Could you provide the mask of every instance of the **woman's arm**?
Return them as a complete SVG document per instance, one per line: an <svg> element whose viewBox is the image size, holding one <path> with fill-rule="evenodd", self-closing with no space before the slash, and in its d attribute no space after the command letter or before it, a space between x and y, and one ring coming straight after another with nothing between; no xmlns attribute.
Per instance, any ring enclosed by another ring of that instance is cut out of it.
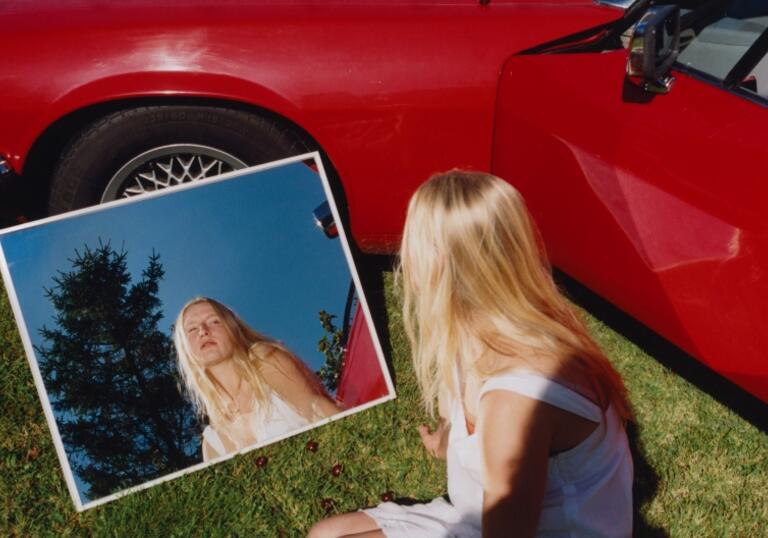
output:
<svg viewBox="0 0 768 538"><path fill-rule="evenodd" d="M307 368L302 365L297 364L297 360L282 350L275 350L263 358L262 371L265 379L271 388L306 417L326 418L342 411L341 407L327 395L319 382Z"/></svg>
<svg viewBox="0 0 768 538"><path fill-rule="evenodd" d="M203 462L207 462L220 456L213 448L206 439L203 439L202 446L202 450Z"/></svg>
<svg viewBox="0 0 768 538"><path fill-rule="evenodd" d="M495 390L484 394L479 405L478 431L483 462L483 537L509 536L513 530L515 536L534 537L541 512L546 483L548 459L555 420L555 409L539 401L509 391Z"/></svg>
<svg viewBox="0 0 768 538"><path fill-rule="evenodd" d="M219 428L218 430L211 425L209 425L204 428L202 435L202 449L203 461L206 462L232 452L236 450L236 446Z"/></svg>

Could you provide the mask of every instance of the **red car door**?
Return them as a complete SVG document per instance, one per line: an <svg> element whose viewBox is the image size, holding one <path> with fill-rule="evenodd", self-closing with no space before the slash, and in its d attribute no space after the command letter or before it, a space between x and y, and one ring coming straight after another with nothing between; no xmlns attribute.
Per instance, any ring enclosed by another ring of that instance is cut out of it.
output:
<svg viewBox="0 0 768 538"><path fill-rule="evenodd" d="M734 382L768 402L768 331L763 330L768 316L768 224L768 139L763 135L768 121L768 76L768 64L761 60L747 85L753 89L726 89L721 79L768 26L768 17L753 12L741 13L732 1L726 16L692 11L683 13L683 49L672 74L677 78L668 94L656 95L642 91L625 76L628 53L625 48L578 53L526 54L513 57L505 64L500 85L493 167L496 174L512 182L524 195L540 228L554 264Z"/></svg>

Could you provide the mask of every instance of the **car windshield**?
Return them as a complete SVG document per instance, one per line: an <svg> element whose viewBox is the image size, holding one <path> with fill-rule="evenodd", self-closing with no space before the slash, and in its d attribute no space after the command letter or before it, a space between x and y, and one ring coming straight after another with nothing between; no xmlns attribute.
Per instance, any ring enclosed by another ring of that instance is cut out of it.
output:
<svg viewBox="0 0 768 538"><path fill-rule="evenodd" d="M712 2L707 2L700 8L681 11L681 51L676 61L679 65L723 80L739 60L768 28L768 3L764 0L724 0ZM768 60L764 57L744 80L742 86L764 96L768 96Z"/></svg>

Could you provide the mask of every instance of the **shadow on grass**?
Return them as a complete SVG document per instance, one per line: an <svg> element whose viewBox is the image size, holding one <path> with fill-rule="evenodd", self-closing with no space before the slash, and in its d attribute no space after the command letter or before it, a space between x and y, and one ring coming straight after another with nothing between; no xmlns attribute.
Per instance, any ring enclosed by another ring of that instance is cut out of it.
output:
<svg viewBox="0 0 768 538"><path fill-rule="evenodd" d="M768 434L768 405L710 369L696 359L597 295L562 272L556 271L556 279L568 297L612 329L632 342L655 360L698 388L754 426L764 433Z"/></svg>
<svg viewBox="0 0 768 538"><path fill-rule="evenodd" d="M660 481L658 474L646 458L640 437L638 425L630 422L627 426L627 434L630 450L632 454L634 468L633 485L633 537L664 538L670 536L664 529L654 526L647 521L643 514L647 507L653 500L658 490Z"/></svg>

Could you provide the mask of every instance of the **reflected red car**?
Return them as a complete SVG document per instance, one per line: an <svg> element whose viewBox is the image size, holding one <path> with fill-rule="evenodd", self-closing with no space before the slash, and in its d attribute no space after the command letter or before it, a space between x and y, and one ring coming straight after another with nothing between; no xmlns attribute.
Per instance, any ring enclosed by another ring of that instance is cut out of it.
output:
<svg viewBox="0 0 768 538"><path fill-rule="evenodd" d="M388 390L380 362L379 363L374 342L369 331L364 312L359 306L355 312L349 331L343 365L336 394L336 398L345 408L349 409L370 402L388 395Z"/></svg>
<svg viewBox="0 0 768 538"><path fill-rule="evenodd" d="M542 231L554 264L761 400L768 401L768 337L763 329L768 308L766 223L768 151L763 133L768 93L768 3L752 0L650 2L646 0L519 0L215 2L199 0L113 3L39 1L1 5L0 62L0 168L4 182L19 182L46 199L46 211L55 213L149 191L312 149L320 149L330 170L337 196L344 199L354 241L365 252L392 252L398 245L408 197L431 174L454 166L489 171L510 181L523 193Z"/></svg>

